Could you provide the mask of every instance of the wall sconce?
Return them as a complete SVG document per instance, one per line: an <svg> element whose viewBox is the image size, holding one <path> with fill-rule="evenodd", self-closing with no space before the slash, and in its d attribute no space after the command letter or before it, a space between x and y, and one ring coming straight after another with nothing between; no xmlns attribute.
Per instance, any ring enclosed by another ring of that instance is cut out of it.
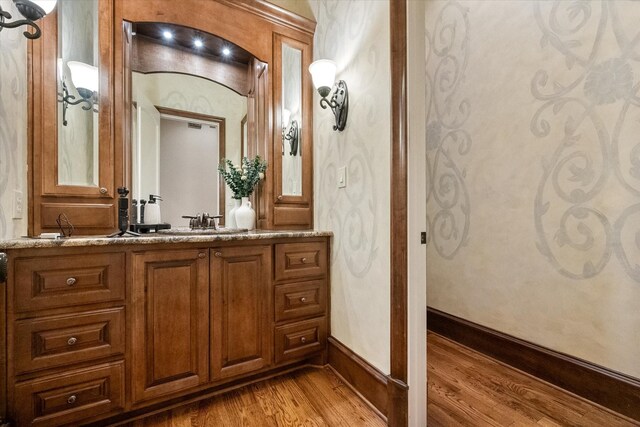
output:
<svg viewBox="0 0 640 427"><path fill-rule="evenodd" d="M299 149L299 125L296 120L290 121L291 112L287 109L282 109L282 136L283 140L282 144L282 155L284 155L284 141L289 141L290 148L289 155L294 156L298 153ZM301 149L300 154L301 156Z"/></svg>
<svg viewBox="0 0 640 427"><path fill-rule="evenodd" d="M58 70L62 83L62 94L58 94L58 102L62 102L63 106L63 125L67 126L66 112L70 105L84 104L81 109L88 111L99 112L96 108L99 76L97 67L80 62L70 61L67 64L69 68L72 82L81 98L77 100L75 96L70 94L66 82L62 60L58 59Z"/></svg>
<svg viewBox="0 0 640 427"><path fill-rule="evenodd" d="M34 32L24 31L23 34L27 39L38 39L41 35L41 30L37 24L34 21L41 19L55 8L57 0L12 0L18 10L26 19L12 22L5 22L6 19L11 19L12 15L8 12L3 10L0 5L0 31L4 28L16 28L25 25L31 26L34 30Z"/></svg>
<svg viewBox="0 0 640 427"><path fill-rule="evenodd" d="M309 71L312 76L313 83L321 97L320 104L323 109L330 107L335 117L335 121L334 130L343 131L346 125L348 113L348 91L346 82L342 79L335 83L336 65L334 61L324 59L313 62L309 67ZM331 93L333 86L333 94L330 100L327 100L327 96Z"/></svg>

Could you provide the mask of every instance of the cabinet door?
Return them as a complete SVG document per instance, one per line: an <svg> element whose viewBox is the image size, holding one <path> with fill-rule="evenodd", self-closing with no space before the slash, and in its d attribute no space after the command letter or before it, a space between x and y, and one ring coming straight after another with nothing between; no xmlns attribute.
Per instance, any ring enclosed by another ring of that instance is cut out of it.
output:
<svg viewBox="0 0 640 427"><path fill-rule="evenodd" d="M205 249L158 251L133 254L132 321L132 389L134 402L150 399L197 386L208 381L208 356L209 296L208 253Z"/></svg>
<svg viewBox="0 0 640 427"><path fill-rule="evenodd" d="M216 248L213 252L211 267L212 291L212 373L214 378L225 378L260 369L270 364L273 337L270 311L271 303L270 280L270 246Z"/></svg>

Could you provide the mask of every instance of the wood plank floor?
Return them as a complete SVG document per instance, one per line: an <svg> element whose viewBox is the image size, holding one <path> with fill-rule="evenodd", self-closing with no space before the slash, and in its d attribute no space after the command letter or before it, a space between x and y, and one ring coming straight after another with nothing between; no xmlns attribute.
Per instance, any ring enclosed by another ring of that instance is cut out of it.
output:
<svg viewBox="0 0 640 427"><path fill-rule="evenodd" d="M362 426L381 427L387 424L358 396L347 386L328 368L319 369L305 368L305 369L238 389L225 394L129 423L129 427L284 427L319 427L324 426L357 427Z"/></svg>
<svg viewBox="0 0 640 427"><path fill-rule="evenodd" d="M638 426L639 424L615 415L587 401L552 386L438 335L429 332L427 336L427 367L428 389L427 410L429 427L450 426L562 426L599 427Z"/></svg>

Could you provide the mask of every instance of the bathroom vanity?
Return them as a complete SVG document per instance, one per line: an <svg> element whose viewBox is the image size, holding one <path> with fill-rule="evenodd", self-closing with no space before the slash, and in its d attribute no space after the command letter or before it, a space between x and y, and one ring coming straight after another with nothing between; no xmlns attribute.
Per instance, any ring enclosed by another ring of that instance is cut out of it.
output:
<svg viewBox="0 0 640 427"><path fill-rule="evenodd" d="M322 365L326 363L330 234L310 231L277 231L210 236L119 238L75 238L63 240L18 239L0 242L0 251L8 254L8 279L6 283L6 362L5 367L6 416L18 426L58 426L122 420L208 396L279 373L309 364Z"/></svg>
<svg viewBox="0 0 640 427"><path fill-rule="evenodd" d="M329 283L330 233L310 231L313 227L313 174L312 91L309 73L315 23L262 0L59 0L54 11L41 20L42 38L28 42L29 118L28 175L28 238L0 241L0 251L8 257L6 281L0 280L0 426L6 419L18 426L52 426L118 422L192 401L309 364L325 365L329 327ZM265 178L252 197L259 229L270 231L230 234L105 238L119 228L117 188L128 187L136 200L158 193L164 197L163 215L173 210L176 218L201 212L228 214L230 200L217 176L216 163L225 156L237 164L241 157L260 155L268 164ZM194 154L172 170L191 171L197 161L210 156L213 163L189 177L171 175L161 163L160 118L170 116L192 127L216 128L218 143L198 155L176 137L168 158L177 163L178 154ZM53 240L38 239L41 233L62 231L61 221L84 237ZM185 210L182 202L164 194L171 183L179 185L174 194L187 195L201 205ZM81 87L76 78L77 62L94 71ZM217 109L221 105L241 105L241 110Z"/></svg>

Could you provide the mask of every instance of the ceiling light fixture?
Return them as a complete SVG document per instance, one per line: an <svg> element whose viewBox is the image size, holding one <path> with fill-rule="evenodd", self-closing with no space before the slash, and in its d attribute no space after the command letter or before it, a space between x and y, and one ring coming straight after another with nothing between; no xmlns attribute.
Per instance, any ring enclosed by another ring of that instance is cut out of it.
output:
<svg viewBox="0 0 640 427"><path fill-rule="evenodd" d="M231 54L231 50L227 47L223 48L222 52L224 56L229 56Z"/></svg>
<svg viewBox="0 0 640 427"><path fill-rule="evenodd" d="M337 66L334 61L323 59L313 62L309 67L309 71L312 76L312 80L314 85L321 97L320 104L323 109L330 107L334 115L335 119L334 131L343 131L346 125L348 113L348 91L346 82L342 80L335 82L335 78ZM330 100L326 99L333 90L333 94Z"/></svg>
<svg viewBox="0 0 640 427"><path fill-rule="evenodd" d="M200 39L195 39L194 42L194 46L197 48L202 48L204 44L202 40Z"/></svg>
<svg viewBox="0 0 640 427"><path fill-rule="evenodd" d="M167 30L163 31L163 37L167 40L171 40L173 37L173 33L170 31Z"/></svg>
<svg viewBox="0 0 640 427"><path fill-rule="evenodd" d="M38 39L41 35L41 30L37 24L34 21L41 19L52 11L56 7L57 0L13 0L15 6L18 10L26 19L12 22L5 22L5 20L13 18L11 14L0 7L0 31L4 28L16 28L25 25L31 26L34 30L34 32L24 31L23 34L27 39Z"/></svg>

